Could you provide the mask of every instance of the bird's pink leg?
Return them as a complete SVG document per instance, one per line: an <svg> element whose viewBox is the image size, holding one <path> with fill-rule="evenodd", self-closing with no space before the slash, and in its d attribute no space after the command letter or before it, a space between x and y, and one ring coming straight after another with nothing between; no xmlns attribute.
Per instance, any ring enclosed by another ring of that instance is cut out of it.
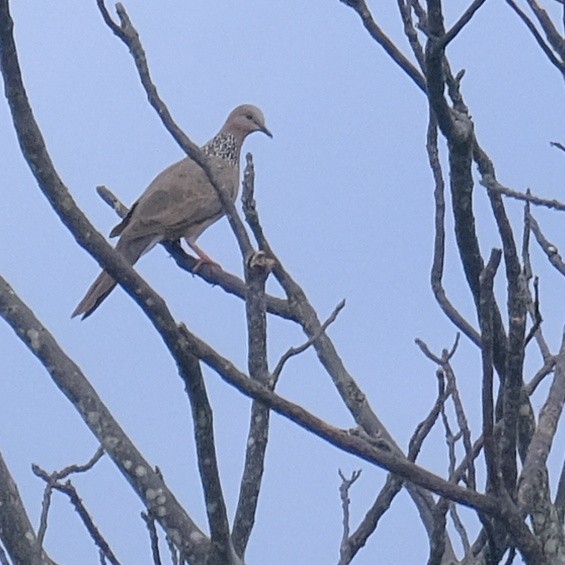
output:
<svg viewBox="0 0 565 565"><path fill-rule="evenodd" d="M191 241L186 237L185 240L190 248L196 253L199 258L193 270L194 274L198 271L203 264L210 264L222 269L221 265L217 262L208 256L196 243Z"/></svg>

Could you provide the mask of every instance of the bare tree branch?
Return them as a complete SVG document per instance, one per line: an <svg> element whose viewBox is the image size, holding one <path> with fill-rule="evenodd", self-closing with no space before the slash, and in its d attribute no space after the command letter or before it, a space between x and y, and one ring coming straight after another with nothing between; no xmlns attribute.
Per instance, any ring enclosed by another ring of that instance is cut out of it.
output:
<svg viewBox="0 0 565 565"><path fill-rule="evenodd" d="M200 349L202 345L184 326L178 327L163 302L119 255L113 251L78 209L68 194L67 190L54 170L26 99L11 35L11 27L0 27L0 41L12 47L3 50L2 65L17 133L20 137L22 149L41 187L66 226L70 229L79 244L92 253L101 266L115 278L138 303L149 317L181 369L184 362L190 367L191 361L186 349L187 343L197 344L203 359L210 354L208 348ZM354 415L370 433L381 433L390 436L371 409L367 400L345 369L330 340L324 333L314 345L322 362ZM320 323L313 309L307 301L303 292L282 268L278 267L274 274L294 301L301 318L301 324L308 335L312 335L319 330ZM424 521L429 526L426 513L429 506L429 495L418 493L414 495ZM238 388L252 395L264 393L262 388L255 389L245 378L237 383ZM169 124L172 133L178 137L177 141L186 141L182 133ZM218 358L214 355L205 359L207 363ZM160 105L160 115L167 115ZM189 142L184 144L186 148L192 147ZM11 21L7 16L2 21ZM195 161L199 158L191 154ZM199 163L204 169L206 164Z"/></svg>
<svg viewBox="0 0 565 565"><path fill-rule="evenodd" d="M309 338L306 342L299 346L289 348L280 358L271 376L270 383L270 387L274 389L275 386L287 361L292 357L300 354L305 351L311 346L313 345L316 340L336 319L340 312L345 306L345 300L342 300L334 309L330 315L322 325L316 335Z"/></svg>
<svg viewBox="0 0 565 565"><path fill-rule="evenodd" d="M559 521L562 526L564 521L565 515L565 461L562 465L557 491L555 498L554 504Z"/></svg>
<svg viewBox="0 0 565 565"><path fill-rule="evenodd" d="M232 537L235 550L239 556L243 557L253 528L262 480L268 439L270 415L269 407L254 399L252 404L244 467L235 517ZM272 262L262 249L251 257L245 266L246 296L245 300L248 342L248 368L250 377L265 386L269 383L269 372L267 360L267 330L265 286ZM245 180L245 193L253 194L253 184L252 163L249 158ZM243 203L245 209L247 200Z"/></svg>
<svg viewBox="0 0 565 565"><path fill-rule="evenodd" d="M353 484L357 481L361 474L362 470L353 471L349 479L347 479L340 469L338 473L342 481L339 489L342 506L342 516L343 532L340 547L340 559L337 565L346 565L350 562L352 557L349 550L350 513L349 509L350 503L349 492Z"/></svg>
<svg viewBox="0 0 565 565"><path fill-rule="evenodd" d="M208 398L199 359L192 355L186 355L182 360L180 375L184 382L192 413L198 467L206 505L206 510L210 532L210 540L211 544L209 560L212 563L223 563L230 564L233 560L233 552L226 506L221 484L217 459L213 423L213 414Z"/></svg>
<svg viewBox="0 0 565 565"><path fill-rule="evenodd" d="M446 514L450 503L442 497L435 506L434 511L435 527L434 532L430 539L430 551L428 561L428 565L438 565L440 564L445 553L446 543Z"/></svg>
<svg viewBox="0 0 565 565"><path fill-rule="evenodd" d="M474 15L480 8L484 4L486 0L474 0L471 4L462 15L459 19L442 37L441 42L444 48L449 44L468 23Z"/></svg>
<svg viewBox="0 0 565 565"><path fill-rule="evenodd" d="M532 299L531 292L528 285L526 288L527 298L527 306L533 325L530 329L529 335L526 337L525 344L526 348L532 337L535 337L537 345L544 360L544 365L548 363L552 359L552 355L543 334L541 327L543 320L541 313L539 302L539 279L536 275L534 278L534 299ZM530 203L526 202L524 206L523 226L522 258L524 274L527 286L533 276L533 272L531 264L530 253L531 228L530 225ZM529 188L526 195L531 195Z"/></svg>
<svg viewBox="0 0 565 565"><path fill-rule="evenodd" d="M90 469L104 452L99 449L93 458L84 466L72 465L60 472L48 473L36 465L31 466L34 474L42 479L46 482L46 493L51 494L52 490L56 490L67 495L84 525L91 538L99 549L101 557L108 560L112 565L120 565L109 545L100 532L79 496L75 488L69 480L64 483L59 482L61 478L71 473L80 472L84 472Z"/></svg>
<svg viewBox="0 0 565 565"><path fill-rule="evenodd" d="M475 345L480 346L480 337L478 333L450 302L447 298L442 282L444 268L445 246L445 204L443 175L439 158L437 139L437 122L431 109L428 126L426 146L430 165L433 174L435 186L434 190L435 212L435 228L433 262L431 272L431 286L435 297L443 311L456 327L462 331Z"/></svg>
<svg viewBox="0 0 565 565"><path fill-rule="evenodd" d="M155 516L177 545L193 556L196 562L202 562L208 550L209 541L189 517L166 486L158 473L154 472L111 415L79 368L60 348L46 328L38 321L30 310L16 295L13 289L0 276L0 314L8 323L36 357L46 366L50 368L50 374L55 383L73 404L91 431L149 509L153 511Z"/></svg>
<svg viewBox="0 0 565 565"><path fill-rule="evenodd" d="M0 548L0 565L10 565L6 554L1 545Z"/></svg>
<svg viewBox="0 0 565 565"><path fill-rule="evenodd" d="M467 555L470 551L470 543L468 535L466 531L463 523L458 514L456 505L450 502L449 507L449 514L452 521L455 529L459 535L463 549L464 553Z"/></svg>
<svg viewBox="0 0 565 565"><path fill-rule="evenodd" d="M479 183L489 189L490 191L497 192L509 197L536 205L560 211L565 211L565 204L555 199L546 199L533 195L528 191L525 193L506 187L501 184L490 174L484 174Z"/></svg>
<svg viewBox="0 0 565 565"><path fill-rule="evenodd" d="M511 7L526 26L538 44L549 60L561 73L565 73L565 65L556 57L539 32L531 20L517 5L513 0L506 0L507 4Z"/></svg>
<svg viewBox="0 0 565 565"><path fill-rule="evenodd" d="M400 68L412 79L418 88L424 92L426 91L426 87L424 78L418 70L401 52L396 46L386 35L376 23L373 18L366 4L365 0L339 0L343 3L351 7L359 16L364 26L372 37L385 51Z"/></svg>
<svg viewBox="0 0 565 565"><path fill-rule="evenodd" d="M535 15L546 36L547 39L553 50L559 54L562 59L565 53L565 48L563 42L563 38L557 30L547 13L535 0L525 0Z"/></svg>
<svg viewBox="0 0 565 565"><path fill-rule="evenodd" d="M138 39L137 34L122 6L118 3L117 10L122 24L121 28L128 37L127 43L134 58L143 85L151 103L158 113L167 129L187 154L201 166L218 192L230 223L240 246L245 264L249 259L252 250L249 239L232 203L221 188L215 184L205 158L198 149L175 124L166 107L160 99L150 78L143 49ZM330 340L324 333L314 344L322 363L334 381L344 401L360 425L366 428L367 433L378 433L390 436L372 411L365 396L358 390L358 386L345 369ZM302 290L284 269L272 250L265 245L265 250L270 258L275 259L274 275L286 292L289 302L295 304L302 327L309 337L319 331L320 323L314 310L308 302ZM425 494L419 493L413 496L427 527L432 527L427 518L431 499ZM392 436L389 443L393 443Z"/></svg>
<svg viewBox="0 0 565 565"><path fill-rule="evenodd" d="M538 243L546 255L551 265L565 277L565 262L562 260L557 248L545 237L534 217L530 213L528 216L531 229Z"/></svg>
<svg viewBox="0 0 565 565"><path fill-rule="evenodd" d="M537 427L531 440L527 455L520 477L518 492L518 500L521 507L533 516L533 528L544 547L551 547L552 551L548 550L548 556L555 562L565 561L565 539L562 528L555 518L555 507L551 504L546 464L565 402L565 333L561 349L557 356L554 377L545 403L541 410Z"/></svg>
<svg viewBox="0 0 565 565"><path fill-rule="evenodd" d="M56 565L43 549L40 541L35 533L19 494L17 486L1 454L0 455L0 509L0 540L14 564L24 563L32 565ZM9 563L1 550L3 555L2 563Z"/></svg>
<svg viewBox="0 0 565 565"><path fill-rule="evenodd" d="M425 72L424 50L418 39L418 36L411 15L412 14L411 7L407 5L406 0L397 0L397 2L403 23L404 27L404 32L408 40L421 71Z"/></svg>
<svg viewBox="0 0 565 565"><path fill-rule="evenodd" d="M149 534L151 546L151 551L154 565L162 565L159 548L159 542L154 518L153 518L148 514L144 512L141 512L141 517L146 524Z"/></svg>
<svg viewBox="0 0 565 565"><path fill-rule="evenodd" d="M487 488L491 488L496 492L499 487L499 467L494 436L494 395L493 388L494 384L493 369L493 346L494 337L493 332L492 305L494 301L493 288L495 275L501 259L502 254L500 250L492 250L489 261L480 276L481 288L481 296L479 314L479 318L481 329L483 377L482 388L482 399L483 439L487 472Z"/></svg>

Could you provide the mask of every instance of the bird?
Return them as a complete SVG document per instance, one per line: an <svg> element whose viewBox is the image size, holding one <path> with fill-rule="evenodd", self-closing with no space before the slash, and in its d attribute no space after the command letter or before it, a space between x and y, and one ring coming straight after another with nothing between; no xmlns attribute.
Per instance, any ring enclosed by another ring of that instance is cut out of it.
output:
<svg viewBox="0 0 565 565"><path fill-rule="evenodd" d="M170 166L157 175L140 197L134 203L122 221L111 230L110 237L120 236L115 249L132 265L160 241L176 241L183 238L199 258L198 267L203 263L216 263L196 245L197 238L211 225L226 214L217 192L200 166L190 158L186 157ZM227 120L217 134L201 148L208 157L214 177L227 191L234 203L238 193L240 175L239 168L241 148L246 137L253 132L261 132L272 138L272 133L266 128L264 115L259 108L250 104L245 104L237 107L229 114ZM92 314L115 287L117 283L106 271L102 271L90 287L71 315L72 318L81 315L83 320Z"/></svg>

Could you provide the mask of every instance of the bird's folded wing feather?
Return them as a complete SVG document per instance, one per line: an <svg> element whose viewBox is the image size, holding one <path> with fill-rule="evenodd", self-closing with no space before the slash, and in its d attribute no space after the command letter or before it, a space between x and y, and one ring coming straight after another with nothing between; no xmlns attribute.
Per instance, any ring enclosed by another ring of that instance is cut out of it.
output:
<svg viewBox="0 0 565 565"><path fill-rule="evenodd" d="M216 193L201 168L191 159L184 159L163 171L155 179L135 204L128 222L126 217L111 233L123 233L128 239L141 237L152 234L159 235L168 240L181 238L191 226L197 226L214 220L222 215L222 206Z"/></svg>

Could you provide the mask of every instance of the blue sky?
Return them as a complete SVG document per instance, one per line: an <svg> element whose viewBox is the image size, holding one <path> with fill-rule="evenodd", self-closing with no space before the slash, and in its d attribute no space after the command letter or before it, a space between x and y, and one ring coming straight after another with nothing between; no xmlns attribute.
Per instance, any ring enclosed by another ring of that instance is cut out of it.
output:
<svg viewBox="0 0 565 565"><path fill-rule="evenodd" d="M141 35L155 83L174 116L194 141L204 143L216 132L233 106L249 102L261 107L275 139L252 135L243 150L253 152L256 168L256 195L263 226L279 258L302 285L323 319L343 297L348 303L329 332L347 366L390 431L403 447L435 399L435 368L412 343L419 336L437 352L453 343L455 332L434 301L429 284L433 237L433 186L425 151L427 108L424 96L370 38L353 11L336 0L266 2L258 0L195 2L172 0L152 3L130 0L124 4ZM135 303L119 288L86 323L69 317L99 267L77 246L40 193L19 152L6 103L0 104L0 151L3 156L0 270L80 366L143 454L163 471L165 480L202 528L206 524L194 453L189 407L172 360ZM146 101L128 51L102 23L95 2L11 2L20 57L28 94L56 167L81 208L105 235L117 219L94 191L104 183L130 205L159 171L183 155ZM512 12L502 3L489 2L448 50L454 70L467 69L462 88L481 142L494 161L502 184L563 200L564 154L549 147L549 141L563 141L562 81ZM273 417L263 492L248 552L248 563L336 563L341 531L338 470L364 469L351 493L353 526L366 513L386 474L321 442L277 416ZM0 325L0 448L16 480L34 524L38 524L42 484L30 471L32 461L49 470L87 460L96 449L96 441L46 373L4 323ZM242 368L246 368L246 339L242 302L179 270L159 247L139 262L138 269L166 300L175 316ZM76 480L79 492L120 560L126 563L149 564L149 543L139 513L143 507L112 464L104 459L91 473ZM207 371L206 380L213 403L220 464L229 511L235 511L247 429L250 402ZM402 492L355 563L421 563L428 556L425 534L411 500ZM278 391L340 427L354 425L311 350L287 364ZM65 499L55 498L45 547L61 563L96 564L98 555ZM464 339L454 363L473 424L480 422L480 353ZM241 259L227 222L218 222L198 242L229 271L241 273ZM451 299L474 321L472 305L450 237L444 282ZM303 342L302 333L290 324L269 318L271 367L288 347ZM542 303L562 304L563 284L535 251L533 264L541 277ZM394 3L369 3L386 31L408 52ZM480 185L475 202L484 254L498 241ZM441 474L448 467L441 430L430 437L421 463ZM546 312L545 333L554 350L560 342L563 317L557 308ZM557 213L535 212L558 247L563 239L562 220ZM516 226L520 226L521 206L507 203ZM539 361L534 353L529 365L534 371ZM449 17L465 8L459 2Z"/></svg>

